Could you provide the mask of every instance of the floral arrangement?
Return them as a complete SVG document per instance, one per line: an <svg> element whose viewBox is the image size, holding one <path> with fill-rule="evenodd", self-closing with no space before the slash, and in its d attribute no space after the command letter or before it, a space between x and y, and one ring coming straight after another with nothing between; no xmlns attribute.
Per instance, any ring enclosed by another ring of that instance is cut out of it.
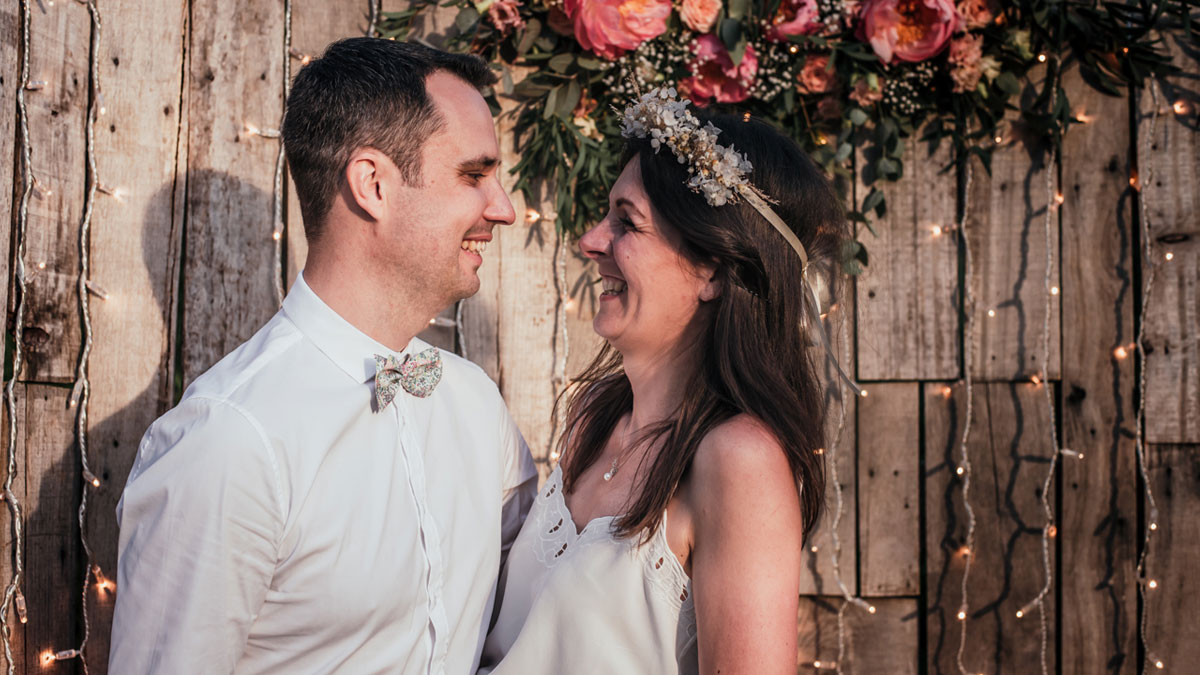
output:
<svg viewBox="0 0 1200 675"><path fill-rule="evenodd" d="M1142 0L1129 4L1033 0L532 0L448 0L443 4L460 7L449 48L480 54L501 73L500 93L524 99L515 128L522 143L517 186L531 199L540 185L554 185L558 225L575 234L604 214L607 189L620 170L620 111L639 91L671 86L696 104L763 118L789 133L845 187L853 164L868 191L848 209L851 218L868 225L887 211L884 195L875 184L902 177L904 139L918 133L927 141L952 143L953 167L975 153L987 164L1007 125L1022 124L1033 137L1056 142L1075 120L1057 77L1066 58L1078 60L1088 81L1115 94L1126 86L1139 86L1148 75L1172 70L1152 30L1167 15L1176 16L1190 33L1190 7L1186 0ZM385 14L381 35L405 40L416 16L434 6L432 0L418 0L404 12ZM855 274L867 260L865 248L858 241L846 252L845 269Z"/></svg>

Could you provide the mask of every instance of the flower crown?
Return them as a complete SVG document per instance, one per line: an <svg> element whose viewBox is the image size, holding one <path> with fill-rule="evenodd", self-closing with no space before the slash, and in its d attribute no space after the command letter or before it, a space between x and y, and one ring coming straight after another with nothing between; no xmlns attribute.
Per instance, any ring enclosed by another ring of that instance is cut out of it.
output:
<svg viewBox="0 0 1200 675"><path fill-rule="evenodd" d="M709 121L703 125L688 109L688 102L679 100L675 89L658 87L638 96L621 114L622 137L648 138L656 154L664 144L673 153L679 163L687 165L689 176L687 186L704 197L709 205L715 207L737 203L743 198L761 214L785 239L800 258L802 266L802 284L806 290L802 303L811 328L817 332L827 355L838 373L857 394L862 392L842 369L835 356L820 320L819 303L816 291L808 276L809 257L798 238L769 205L769 197L750 182L748 177L753 168L751 163L731 146L727 147L717 143L717 136L722 132Z"/></svg>
<svg viewBox="0 0 1200 675"><path fill-rule="evenodd" d="M699 120L687 109L688 102L678 100L676 89L659 87L641 95L622 112L621 127L623 137L649 138L651 147L657 152L664 144L682 164L687 164L689 174L688 187L704 196L708 204L715 207L736 203L743 197L784 237L799 256L806 275L808 264L808 255L797 237L768 204L769 198L750 182L748 177L753 168L751 163L731 146L727 147L717 143L717 137L722 131L709 122L701 126Z"/></svg>

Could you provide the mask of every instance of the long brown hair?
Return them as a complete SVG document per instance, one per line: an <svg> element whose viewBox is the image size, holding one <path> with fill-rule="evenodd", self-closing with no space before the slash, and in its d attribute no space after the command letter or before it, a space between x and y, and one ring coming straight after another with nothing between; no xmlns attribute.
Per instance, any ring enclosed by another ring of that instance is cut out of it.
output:
<svg viewBox="0 0 1200 675"><path fill-rule="evenodd" d="M777 231L748 203L713 207L686 186L687 170L668 150L656 152L645 139L628 139L623 164L637 160L656 223L678 234L679 254L694 262L715 263L722 293L710 303L711 322L701 337L696 366L688 376L683 399L673 417L642 433L636 442L658 445L658 452L647 453L638 472L644 479L626 512L613 523L617 536L647 535L659 528L665 508L689 470L700 442L714 427L742 412L761 420L781 443L800 491L805 538L815 525L823 507L825 483L823 456L824 408L820 381L809 352L803 310L805 288L801 280L801 261ZM848 230L840 201L826 176L794 142L763 122L730 116L710 116L701 111L697 115L722 130L718 142L742 152L753 165L751 182L779 203L773 208L801 241L816 269L825 266L831 287L839 275L831 271ZM607 343L565 394L567 421L558 445L563 457L564 485L568 491L599 456L621 417L632 410L633 394L619 353Z"/></svg>

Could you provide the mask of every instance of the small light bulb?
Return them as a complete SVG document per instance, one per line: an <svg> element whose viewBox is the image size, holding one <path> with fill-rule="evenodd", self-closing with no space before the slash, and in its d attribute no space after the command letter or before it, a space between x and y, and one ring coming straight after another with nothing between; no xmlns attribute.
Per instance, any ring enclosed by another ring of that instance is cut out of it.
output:
<svg viewBox="0 0 1200 675"><path fill-rule="evenodd" d="M1065 202L1065 197L1061 191L1057 191L1055 195L1055 203L1060 205Z"/></svg>
<svg viewBox="0 0 1200 675"><path fill-rule="evenodd" d="M872 605L867 608L867 611L871 614L875 614L877 610L875 606Z"/></svg>
<svg viewBox="0 0 1200 675"><path fill-rule="evenodd" d="M560 454L558 450L553 450L550 454L550 460L555 461L559 459Z"/></svg>
<svg viewBox="0 0 1200 675"><path fill-rule="evenodd" d="M953 394L953 389L949 386L944 386L942 389L942 394L944 398L949 399Z"/></svg>
<svg viewBox="0 0 1200 675"><path fill-rule="evenodd" d="M1038 54L1037 59L1039 63L1043 63L1046 62L1047 58L1046 54L1042 53L1043 54Z"/></svg>
<svg viewBox="0 0 1200 675"><path fill-rule="evenodd" d="M821 447L822 448L818 448L815 450L815 454L819 455L823 455L825 452L825 448Z"/></svg>
<svg viewBox="0 0 1200 675"><path fill-rule="evenodd" d="M942 235L943 231L940 225L931 225L931 232L934 237L938 237Z"/></svg>
<svg viewBox="0 0 1200 675"><path fill-rule="evenodd" d="M863 398L867 398L868 394L867 390L863 389L865 390L861 390L860 395Z"/></svg>
<svg viewBox="0 0 1200 675"><path fill-rule="evenodd" d="M1129 48L1127 47L1123 47L1122 49L1122 53L1124 54L1128 54L1129 52Z"/></svg>
<svg viewBox="0 0 1200 675"><path fill-rule="evenodd" d="M957 552L960 556L965 558L970 556L970 549L964 545Z"/></svg>
<svg viewBox="0 0 1200 675"><path fill-rule="evenodd" d="M541 220L541 215L536 209L530 208L526 210L526 222L533 223Z"/></svg>
<svg viewBox="0 0 1200 675"><path fill-rule="evenodd" d="M1174 256L1173 252L1168 252L1164 255L1165 261L1169 261L1173 260Z"/></svg>
<svg viewBox="0 0 1200 675"><path fill-rule="evenodd" d="M1057 286L1052 286L1054 287L1051 287L1049 293L1053 296L1057 296L1059 293L1059 289Z"/></svg>
<svg viewBox="0 0 1200 675"><path fill-rule="evenodd" d="M816 553L817 553L819 549L817 545L813 545L810 547L810 551L815 554Z"/></svg>
<svg viewBox="0 0 1200 675"><path fill-rule="evenodd" d="M1023 618L1024 614L1023 610L1018 610L1016 613L1016 618Z"/></svg>
<svg viewBox="0 0 1200 675"><path fill-rule="evenodd" d="M813 662L813 668L818 669L822 668L822 662L818 660L817 660ZM795 46L793 45L792 49L795 49Z"/></svg>
<svg viewBox="0 0 1200 675"><path fill-rule="evenodd" d="M41 661L43 666L48 666L55 662L55 657L53 651L46 651L41 654Z"/></svg>
<svg viewBox="0 0 1200 675"><path fill-rule="evenodd" d="M962 476L965 472L965 468L961 466L960 466L956 468L956 474Z"/></svg>
<svg viewBox="0 0 1200 675"><path fill-rule="evenodd" d="M1140 191L1140 182L1137 171L1133 170L1130 175L1129 179L1129 183L1132 188L1136 191Z"/></svg>
<svg viewBox="0 0 1200 675"><path fill-rule="evenodd" d="M1035 374L1031 376L1030 381L1034 386L1038 386L1041 384L1041 380L1039 376Z"/></svg>
<svg viewBox="0 0 1200 675"><path fill-rule="evenodd" d="M1155 663L1155 667L1158 669L1164 669L1165 665L1164 664L1161 660L1156 660Z"/></svg>
<svg viewBox="0 0 1200 675"><path fill-rule="evenodd" d="M1052 538L1056 537L1057 531L1057 530L1056 526L1052 525L1048 528L1048 536Z"/></svg>
<svg viewBox="0 0 1200 675"><path fill-rule="evenodd" d="M966 619L966 615L965 611L960 610L957 614L957 618L961 621Z"/></svg>
<svg viewBox="0 0 1200 675"><path fill-rule="evenodd" d="M749 112L745 112L743 116L743 120L744 122L748 122L749 121L751 117L751 113Z"/></svg>
<svg viewBox="0 0 1200 675"><path fill-rule="evenodd" d="M792 54L796 54L799 50L798 46L793 44L789 46L788 51Z"/></svg>
<svg viewBox="0 0 1200 675"><path fill-rule="evenodd" d="M1182 100L1177 100L1172 106L1175 113L1181 115L1185 114L1187 111L1187 107L1186 103Z"/></svg>
<svg viewBox="0 0 1200 675"><path fill-rule="evenodd" d="M1119 346L1114 349L1113 353L1115 358L1119 360L1125 359L1128 355L1127 349L1123 346Z"/></svg>
<svg viewBox="0 0 1200 675"><path fill-rule="evenodd" d="M1156 528L1158 527L1156 522L1151 522L1149 525L1149 529L1153 531L1158 529Z"/></svg>
<svg viewBox="0 0 1200 675"><path fill-rule="evenodd" d="M1149 588L1153 589L1157 588L1158 584L1156 580L1151 579L1147 584Z"/></svg>
<svg viewBox="0 0 1200 675"><path fill-rule="evenodd" d="M47 265L46 266L46 262L42 261L37 264L37 268L40 270L45 270Z"/></svg>
<svg viewBox="0 0 1200 675"><path fill-rule="evenodd" d="M999 135L998 135L994 137L994 142L998 145L1002 143L1003 141L1003 137Z"/></svg>
<svg viewBox="0 0 1200 675"><path fill-rule="evenodd" d="M988 317L992 318L996 316L995 310L991 309L989 309L987 313Z"/></svg>
<svg viewBox="0 0 1200 675"><path fill-rule="evenodd" d="M276 241L280 241L282 236L281 232L277 231L274 231L272 235L273 240Z"/></svg>

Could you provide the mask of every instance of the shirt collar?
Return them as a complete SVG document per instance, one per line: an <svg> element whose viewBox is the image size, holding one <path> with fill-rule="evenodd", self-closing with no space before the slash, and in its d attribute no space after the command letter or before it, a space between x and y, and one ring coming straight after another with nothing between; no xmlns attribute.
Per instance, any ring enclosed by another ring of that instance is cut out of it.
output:
<svg viewBox="0 0 1200 675"><path fill-rule="evenodd" d="M405 354L413 352L420 342L416 337L400 352L395 352L367 335L341 316L324 302L306 283L301 272L297 277L282 306L282 311L300 331L310 341L333 362L359 383L374 378L376 371L375 354L391 355L402 361Z"/></svg>

